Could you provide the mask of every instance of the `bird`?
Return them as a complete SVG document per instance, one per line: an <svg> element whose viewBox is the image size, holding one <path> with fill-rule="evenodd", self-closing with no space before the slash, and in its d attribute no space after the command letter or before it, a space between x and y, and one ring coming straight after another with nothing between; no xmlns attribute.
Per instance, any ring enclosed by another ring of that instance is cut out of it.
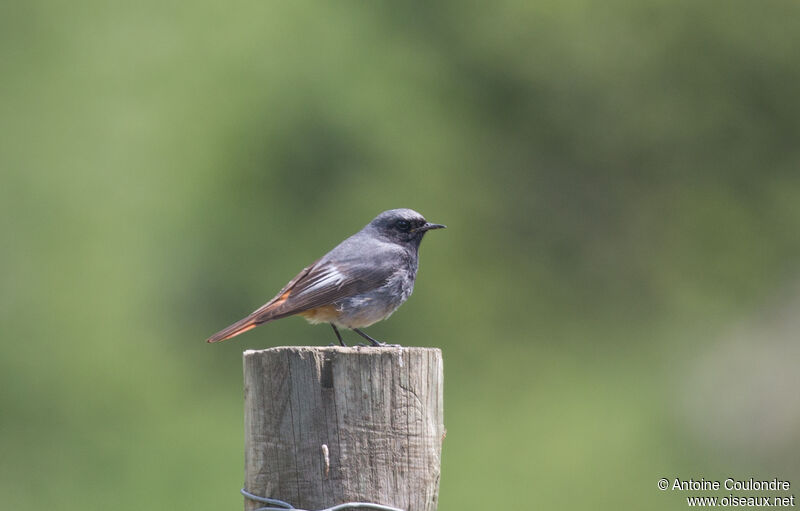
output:
<svg viewBox="0 0 800 511"><path fill-rule="evenodd" d="M362 229L345 240L301 271L270 300L247 316L209 337L206 342L215 343L229 339L271 321L295 315L303 316L311 324L330 323L341 347L346 345L339 330L343 328L352 330L375 346L396 346L379 341L360 330L388 317L410 297L414 287L418 266L418 250L423 237L428 231L445 228L445 225L428 222L421 214L411 209L390 209L379 214Z"/></svg>

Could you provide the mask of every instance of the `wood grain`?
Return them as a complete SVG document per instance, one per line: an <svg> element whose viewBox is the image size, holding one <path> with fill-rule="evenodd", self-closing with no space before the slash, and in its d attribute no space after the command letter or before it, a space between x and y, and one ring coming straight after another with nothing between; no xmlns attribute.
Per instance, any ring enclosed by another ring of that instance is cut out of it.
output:
<svg viewBox="0 0 800 511"><path fill-rule="evenodd" d="M253 494L284 500L301 509L320 509L347 502L369 502L397 507L409 511L434 511L437 507L442 441L444 436L443 413L443 370L441 350L430 348L281 347L244 353L245 445L245 488ZM261 505L245 499L245 510L253 510Z"/></svg>

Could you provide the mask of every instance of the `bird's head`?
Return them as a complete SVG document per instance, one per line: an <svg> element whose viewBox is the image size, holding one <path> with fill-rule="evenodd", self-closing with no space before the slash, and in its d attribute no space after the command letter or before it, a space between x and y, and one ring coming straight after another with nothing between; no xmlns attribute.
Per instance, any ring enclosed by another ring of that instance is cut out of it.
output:
<svg viewBox="0 0 800 511"><path fill-rule="evenodd" d="M381 237L389 241L403 245L419 246L423 236L429 230L445 228L446 226L429 222L419 213L410 209L395 209L382 212L366 226Z"/></svg>

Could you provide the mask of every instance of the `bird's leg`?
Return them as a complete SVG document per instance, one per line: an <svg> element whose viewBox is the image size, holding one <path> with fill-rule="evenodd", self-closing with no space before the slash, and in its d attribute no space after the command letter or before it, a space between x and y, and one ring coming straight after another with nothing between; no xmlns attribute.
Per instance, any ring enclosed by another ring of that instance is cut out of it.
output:
<svg viewBox="0 0 800 511"><path fill-rule="evenodd" d="M401 347L397 344L390 344L378 341L360 330L356 328L352 329L358 334L371 342L373 346L380 347Z"/></svg>
<svg viewBox="0 0 800 511"><path fill-rule="evenodd" d="M341 346L345 347L347 346L344 342L336 326L332 323L330 323L330 324L338 339Z"/></svg>

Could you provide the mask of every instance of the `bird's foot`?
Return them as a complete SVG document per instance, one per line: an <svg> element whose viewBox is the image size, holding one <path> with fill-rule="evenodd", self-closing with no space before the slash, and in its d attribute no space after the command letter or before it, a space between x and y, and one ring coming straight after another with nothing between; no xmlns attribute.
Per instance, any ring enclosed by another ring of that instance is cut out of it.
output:
<svg viewBox="0 0 800 511"><path fill-rule="evenodd" d="M347 346L344 342L336 326L332 323L330 323L330 324L334 331L339 342L342 347L346 347ZM332 344L330 345L334 345L336 344Z"/></svg>
<svg viewBox="0 0 800 511"><path fill-rule="evenodd" d="M355 327L353 330L358 334L369 341L370 341L371 345L375 347L400 347L400 344L391 344L382 342L375 339Z"/></svg>

